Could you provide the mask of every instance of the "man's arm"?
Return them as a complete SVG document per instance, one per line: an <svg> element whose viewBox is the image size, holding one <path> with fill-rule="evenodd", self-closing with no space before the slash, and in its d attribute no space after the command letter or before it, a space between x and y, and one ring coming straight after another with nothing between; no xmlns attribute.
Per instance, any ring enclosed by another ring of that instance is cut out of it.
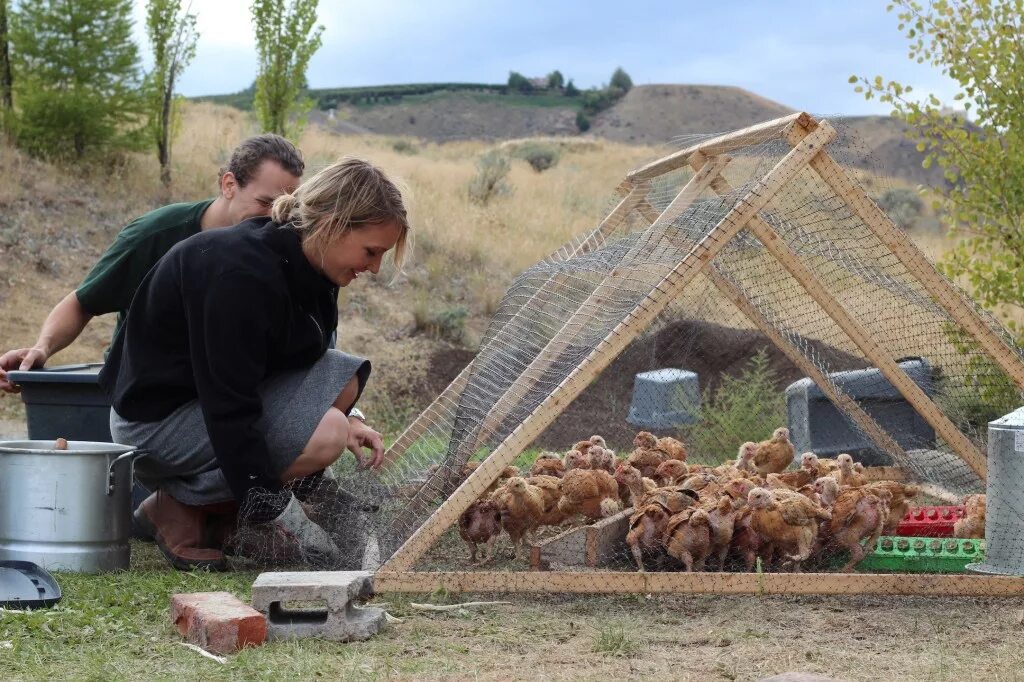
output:
<svg viewBox="0 0 1024 682"><path fill-rule="evenodd" d="M44 365L49 358L72 343L83 331L93 316L84 309L79 301L76 292L72 291L55 306L45 321L36 342L32 347L11 350L0 356L0 391L8 393L18 393L21 389L8 379L7 370L25 370Z"/></svg>

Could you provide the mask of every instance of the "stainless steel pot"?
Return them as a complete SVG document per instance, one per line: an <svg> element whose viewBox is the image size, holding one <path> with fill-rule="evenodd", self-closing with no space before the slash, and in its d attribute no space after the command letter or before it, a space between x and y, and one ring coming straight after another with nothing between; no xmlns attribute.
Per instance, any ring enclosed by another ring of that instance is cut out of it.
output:
<svg viewBox="0 0 1024 682"><path fill-rule="evenodd" d="M68 441L68 450L55 450L53 440L0 441L0 560L18 560L31 561L51 570L92 572L127 569L129 565L130 509L134 459L141 454L132 446L92 441Z"/></svg>

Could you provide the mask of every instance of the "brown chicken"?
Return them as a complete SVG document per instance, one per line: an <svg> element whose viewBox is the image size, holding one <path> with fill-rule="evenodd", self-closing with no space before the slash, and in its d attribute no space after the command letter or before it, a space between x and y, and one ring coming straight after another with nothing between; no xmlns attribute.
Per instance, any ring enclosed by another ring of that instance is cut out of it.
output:
<svg viewBox="0 0 1024 682"><path fill-rule="evenodd" d="M682 489L695 491L701 499L706 499L710 497L716 497L723 492L725 484L714 474L710 472L703 472L699 474L688 476L681 485Z"/></svg>
<svg viewBox="0 0 1024 682"><path fill-rule="evenodd" d="M485 554L479 562L481 566L491 562L493 558L493 547L502 530L501 519L501 513L497 503L492 500L477 500L471 504L459 518L459 535L466 542L470 549L470 562L474 565L478 564L477 555L477 545L481 543L487 544Z"/></svg>
<svg viewBox="0 0 1024 682"><path fill-rule="evenodd" d="M606 471L611 474L615 473L616 460L615 453L611 450L594 444L589 451L590 463L592 469Z"/></svg>
<svg viewBox="0 0 1024 682"><path fill-rule="evenodd" d="M965 516L954 523L953 536L957 538L972 538L985 539L985 532L987 505L987 499L985 494L975 494L964 497Z"/></svg>
<svg viewBox="0 0 1024 682"><path fill-rule="evenodd" d="M830 476L824 476L815 480L812 486L814 490L818 495L822 506L826 508L831 508L838 496L840 489L838 481Z"/></svg>
<svg viewBox="0 0 1024 682"><path fill-rule="evenodd" d="M801 455L800 468L809 471L814 475L814 479L829 475L833 471L837 469L838 465L835 460L818 458L813 452L806 452Z"/></svg>
<svg viewBox="0 0 1024 682"><path fill-rule="evenodd" d="M563 460L564 470L566 473L573 470L584 469L591 469L591 462L589 454L574 449L565 453Z"/></svg>
<svg viewBox="0 0 1024 682"><path fill-rule="evenodd" d="M645 485L644 480L638 469L627 464L622 464L617 467L614 477L617 483L619 492L620 499L626 500L636 508L640 506L642 499L648 490L655 487L653 483L649 486Z"/></svg>
<svg viewBox="0 0 1024 682"><path fill-rule="evenodd" d="M656 469L654 479L658 484L663 486L672 485L679 483L688 476L688 468L685 462L677 459L670 459L661 463Z"/></svg>
<svg viewBox="0 0 1024 682"><path fill-rule="evenodd" d="M534 486L540 490L544 500L544 512L539 521L539 525L559 525L565 521L565 515L558 510L558 502L562 496L559 477L540 475L530 477L526 479L527 484Z"/></svg>
<svg viewBox="0 0 1024 682"><path fill-rule="evenodd" d="M805 497L799 494L779 496L764 488L755 488L748 494L748 506L751 510L750 527L759 534L777 550L783 552L786 558L793 563L794 571L799 572L802 562L808 558L813 550L818 533L818 520L828 520L832 517L828 511L816 505Z"/></svg>
<svg viewBox="0 0 1024 682"><path fill-rule="evenodd" d="M708 513L711 532L710 541L710 556L718 559L718 571L724 571L726 558L731 545L734 532L737 509L734 505L731 497L727 494L722 496L716 501L710 501L710 507L706 505L703 507Z"/></svg>
<svg viewBox="0 0 1024 682"><path fill-rule="evenodd" d="M731 547L732 551L739 555L743 562L745 570L749 572L754 570L757 558L761 558L763 565L767 566L771 563L773 556L773 546L768 541L752 528L752 510L747 506L743 506L737 511L734 523L734 529Z"/></svg>
<svg viewBox="0 0 1024 682"><path fill-rule="evenodd" d="M531 476L551 476L561 478L565 472L565 466L556 453L541 453L535 461L529 472Z"/></svg>
<svg viewBox="0 0 1024 682"><path fill-rule="evenodd" d="M854 465L854 461L851 455L844 453L837 456L838 469L829 474L836 479L841 487L845 486L858 487L867 484L867 478L856 471Z"/></svg>
<svg viewBox="0 0 1024 682"><path fill-rule="evenodd" d="M783 472L795 458L795 449L789 438L789 428L781 427L775 430L771 439L758 443L751 462L757 472L762 474Z"/></svg>
<svg viewBox="0 0 1024 682"><path fill-rule="evenodd" d="M915 497L920 490L918 486L910 484L905 484L888 480L865 483L863 487L878 495L877 491L883 490L887 492L889 497L887 501L889 510L883 529L883 535L894 535L900 523L910 509L909 498Z"/></svg>
<svg viewBox="0 0 1024 682"><path fill-rule="evenodd" d="M597 446L603 449L607 448L607 444L605 440L602 436L598 435L592 435L588 442L593 446Z"/></svg>
<svg viewBox="0 0 1024 682"><path fill-rule="evenodd" d="M683 563L686 572L702 571L707 557L711 550L711 538L712 532L710 520L707 512L699 508L689 508L672 516L669 520L664 534L667 553Z"/></svg>
<svg viewBox="0 0 1024 682"><path fill-rule="evenodd" d="M655 448L663 452L671 460L675 460L685 462L687 457L687 451L685 445L680 441L671 437L663 437L656 440Z"/></svg>
<svg viewBox="0 0 1024 682"><path fill-rule="evenodd" d="M744 478L739 478L728 481L723 492L730 497L737 508L745 506L750 491L758 486L755 482Z"/></svg>
<svg viewBox="0 0 1024 682"><path fill-rule="evenodd" d="M792 490L796 490L813 482L817 478L810 470L804 469L800 469L793 471L787 471L780 473L770 473L766 474L766 484L769 489L788 488Z"/></svg>
<svg viewBox="0 0 1024 682"><path fill-rule="evenodd" d="M629 521L629 530L626 536L626 542L637 564L638 571L645 572L644 554L652 554L659 555L664 549L664 535L671 513L665 505L658 502L652 502L642 506L631 515Z"/></svg>
<svg viewBox="0 0 1024 682"><path fill-rule="evenodd" d="M753 442L746 442L741 445L735 461L735 467L741 471L754 471L753 459L757 452L758 444Z"/></svg>
<svg viewBox="0 0 1024 682"><path fill-rule="evenodd" d="M638 469L643 477L654 479L659 465L668 459L667 454L656 448L656 440L653 435L647 432L640 432L634 440L635 449L628 456L627 461L630 465Z"/></svg>
<svg viewBox="0 0 1024 682"><path fill-rule="evenodd" d="M828 552L844 549L850 551L850 560L841 568L839 572L849 572L861 562L868 551L873 551L889 514L888 501L889 493L883 490L873 491L866 488L849 488L841 491L834 504L831 513L832 517L825 526L827 530L823 543ZM866 539L865 545L860 544Z"/></svg>
<svg viewBox="0 0 1024 682"><path fill-rule="evenodd" d="M609 499L616 503L619 503L618 485L615 479L604 470L573 469L565 474L560 483L562 497L558 503L558 509L567 516L582 514L592 520L600 519L608 512L608 505L601 506L604 500Z"/></svg>
<svg viewBox="0 0 1024 682"><path fill-rule="evenodd" d="M491 496L500 511L502 528L508 533L513 544L513 558L519 558L523 539L539 525L545 513L544 494L538 487L528 484L525 479L517 476L510 479Z"/></svg>

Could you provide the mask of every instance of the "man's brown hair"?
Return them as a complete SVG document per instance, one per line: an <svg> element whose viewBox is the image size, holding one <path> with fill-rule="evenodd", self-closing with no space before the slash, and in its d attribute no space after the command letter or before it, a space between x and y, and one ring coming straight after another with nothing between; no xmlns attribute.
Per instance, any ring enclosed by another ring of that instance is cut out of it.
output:
<svg viewBox="0 0 1024 682"><path fill-rule="evenodd" d="M240 187L245 187L252 178L263 161L269 160L277 162L286 172L300 178L304 171L304 162L300 151L288 140L276 134L267 133L246 139L234 149L227 165L221 168L220 178L227 172L231 172Z"/></svg>

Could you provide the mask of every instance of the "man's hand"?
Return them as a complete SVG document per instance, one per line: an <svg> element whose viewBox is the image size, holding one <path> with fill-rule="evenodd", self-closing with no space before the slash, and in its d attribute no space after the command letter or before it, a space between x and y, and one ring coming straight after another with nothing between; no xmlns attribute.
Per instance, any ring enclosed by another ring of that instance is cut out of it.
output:
<svg viewBox="0 0 1024 682"><path fill-rule="evenodd" d="M47 354L40 348L23 348L9 351L0 357L0 391L13 394L19 393L21 388L8 379L7 371L15 370L26 370L43 366L48 358Z"/></svg>
<svg viewBox="0 0 1024 682"><path fill-rule="evenodd" d="M373 469L379 468L383 460L384 451L382 435L355 417L349 417L350 426L347 447L355 456L360 466L364 467L368 466ZM372 449L372 455L363 454L363 448Z"/></svg>

